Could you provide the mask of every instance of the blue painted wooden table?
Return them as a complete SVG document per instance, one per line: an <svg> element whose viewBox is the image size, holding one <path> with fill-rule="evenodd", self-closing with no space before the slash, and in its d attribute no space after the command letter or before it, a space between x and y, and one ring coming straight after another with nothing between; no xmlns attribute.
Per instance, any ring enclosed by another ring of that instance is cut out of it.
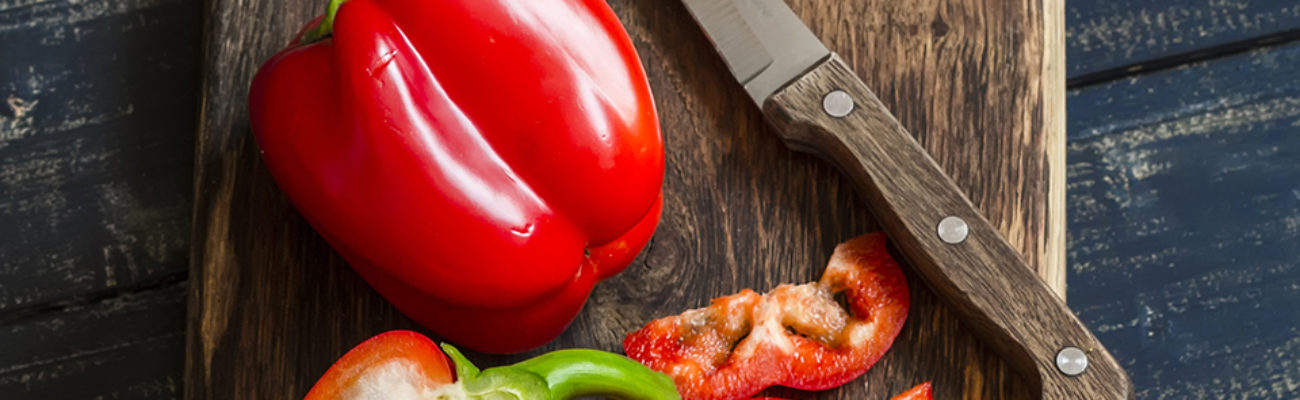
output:
<svg viewBox="0 0 1300 400"><path fill-rule="evenodd" d="M1066 3L1069 86L1069 303L1127 367L1142 399L1225 398L1300 399L1300 267L1300 41L1300 3L1277 0L1076 0ZM192 183L193 134L197 111L201 3L181 0L0 0L0 173L0 399L119 398L179 398L181 391Z"/></svg>
<svg viewBox="0 0 1300 400"><path fill-rule="evenodd" d="M1142 399L1222 398L1300 399L1300 282L1300 67L1300 43L1290 42L1211 57L1165 69L1092 84L1071 90L1068 100L1069 262L1069 303L1127 367ZM1300 5L1290 7L1292 33L1300 26Z"/></svg>

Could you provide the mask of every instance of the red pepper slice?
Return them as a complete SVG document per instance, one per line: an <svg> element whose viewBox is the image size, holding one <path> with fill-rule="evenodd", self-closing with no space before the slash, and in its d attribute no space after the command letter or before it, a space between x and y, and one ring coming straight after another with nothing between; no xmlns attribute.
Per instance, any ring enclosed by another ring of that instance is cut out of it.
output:
<svg viewBox="0 0 1300 400"><path fill-rule="evenodd" d="M649 87L635 50L613 11L601 0L333 0L326 16L307 25L297 41L262 65L250 89L250 121L266 165L282 191L306 219L355 270L401 311L450 341L481 351L518 353L554 339L577 314L596 282L622 271L646 244L659 221L664 160L662 141Z"/></svg>
<svg viewBox="0 0 1300 400"><path fill-rule="evenodd" d="M839 386L860 376L884 354L900 331L907 315L910 299L904 275L888 253L884 234L874 233L855 238L837 246L820 281L802 285L781 285L764 296L747 289L734 295L714 299L710 306L655 320L625 338L624 347L630 357L672 377L685 399L738 399L750 396L770 386L779 385L808 390L821 390ZM835 299L840 293L846 298L847 311Z"/></svg>
<svg viewBox="0 0 1300 400"><path fill-rule="evenodd" d="M548 399L559 400L591 396L601 396L632 400L680 400L671 379L621 355L589 349L570 349L554 351L516 364L480 370L471 363L454 347L443 345L442 350L425 336L409 331L390 331L371 338L348 352L331 367L306 395L305 400L360 400L453 399L476 400L501 399Z"/></svg>
<svg viewBox="0 0 1300 400"><path fill-rule="evenodd" d="M930 400L932 399L930 382L924 382L890 399L893 400ZM753 398L752 400L787 400L787 399L772 397Z"/></svg>
<svg viewBox="0 0 1300 400"><path fill-rule="evenodd" d="M892 398L891 400L928 400L932 399L931 386L931 382L924 382Z"/></svg>

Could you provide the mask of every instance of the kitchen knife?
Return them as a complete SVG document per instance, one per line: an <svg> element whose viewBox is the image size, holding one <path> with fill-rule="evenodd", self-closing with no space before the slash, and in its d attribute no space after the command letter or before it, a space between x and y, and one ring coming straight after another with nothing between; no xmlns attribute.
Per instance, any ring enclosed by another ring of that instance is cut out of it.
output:
<svg viewBox="0 0 1300 400"><path fill-rule="evenodd" d="M929 286L960 314L964 323L1026 379L1036 397L1046 399L1133 399L1133 386L1120 365L1056 295L1030 269L1019 254L995 229L847 65L816 38L782 0L682 0L732 72L788 146L829 160L846 173L864 196L889 237Z"/></svg>

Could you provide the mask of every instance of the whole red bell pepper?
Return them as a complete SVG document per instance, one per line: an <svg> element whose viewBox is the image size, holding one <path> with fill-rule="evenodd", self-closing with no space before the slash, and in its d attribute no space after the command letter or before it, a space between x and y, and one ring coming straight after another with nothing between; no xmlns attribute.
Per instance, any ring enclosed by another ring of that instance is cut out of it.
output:
<svg viewBox="0 0 1300 400"><path fill-rule="evenodd" d="M558 336L581 308L594 284L623 270L645 245L659 221L664 160L662 141L651 94L633 46L613 12L601 0L334 0L325 16L308 24L293 43L261 66L250 90L250 119L266 165L283 192L322 237L399 310L452 342L486 352L515 352L534 348Z"/></svg>
<svg viewBox="0 0 1300 400"><path fill-rule="evenodd" d="M565 349L545 354L516 364L480 370L451 345L443 345L442 349L426 337L415 332L398 330L380 334L358 345L334 363L309 391L304 400L335 400L478 399L560 400L589 396L608 396L616 399L639 400L680 400L670 378L623 356L590 349Z"/></svg>
<svg viewBox="0 0 1300 400"><path fill-rule="evenodd" d="M778 385L808 390L823 390L842 385L862 375L885 353L901 330L908 312L910 299L904 275L887 251L885 235L877 233L857 237L837 246L821 279L817 282L800 285L781 285L763 296L747 289L738 294L714 299L710 306L655 320L625 338L624 347L628 356L672 377L684 399L744 399L770 386ZM835 296L842 296L845 304L841 305Z"/></svg>

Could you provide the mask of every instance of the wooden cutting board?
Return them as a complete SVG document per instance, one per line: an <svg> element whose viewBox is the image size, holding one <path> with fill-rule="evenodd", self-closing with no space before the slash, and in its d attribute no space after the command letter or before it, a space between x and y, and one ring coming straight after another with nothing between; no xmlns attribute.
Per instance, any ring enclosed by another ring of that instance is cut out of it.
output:
<svg viewBox="0 0 1300 400"><path fill-rule="evenodd" d="M767 290L782 282L804 282L818 278L835 244L876 228L862 200L828 163L786 150L727 72L681 4L665 0L609 0L632 37L647 72L662 120L667 159L663 221L650 245L626 272L597 286L585 308L564 335L541 350L517 356L470 355L481 366L499 365L560 347L588 347L620 352L623 336L653 318L704 305L711 298L747 288ZM247 126L247 85L260 63L285 44L301 23L324 10L325 0L208 0L202 121L198 136L186 393L188 399L299 399L335 358L367 337L394 328L422 329L400 315L346 266L286 202L262 164ZM791 5L831 49L840 53L914 134L1051 285L1064 293L1064 133L1063 14L1061 0L1010 2L999 0L790 0ZM934 380L937 399L1026 398L1025 386L991 352L977 342L925 286L912 276L913 312L894 348L866 376L835 391L816 394L779 389L772 392L794 398L884 399L921 381Z"/></svg>

